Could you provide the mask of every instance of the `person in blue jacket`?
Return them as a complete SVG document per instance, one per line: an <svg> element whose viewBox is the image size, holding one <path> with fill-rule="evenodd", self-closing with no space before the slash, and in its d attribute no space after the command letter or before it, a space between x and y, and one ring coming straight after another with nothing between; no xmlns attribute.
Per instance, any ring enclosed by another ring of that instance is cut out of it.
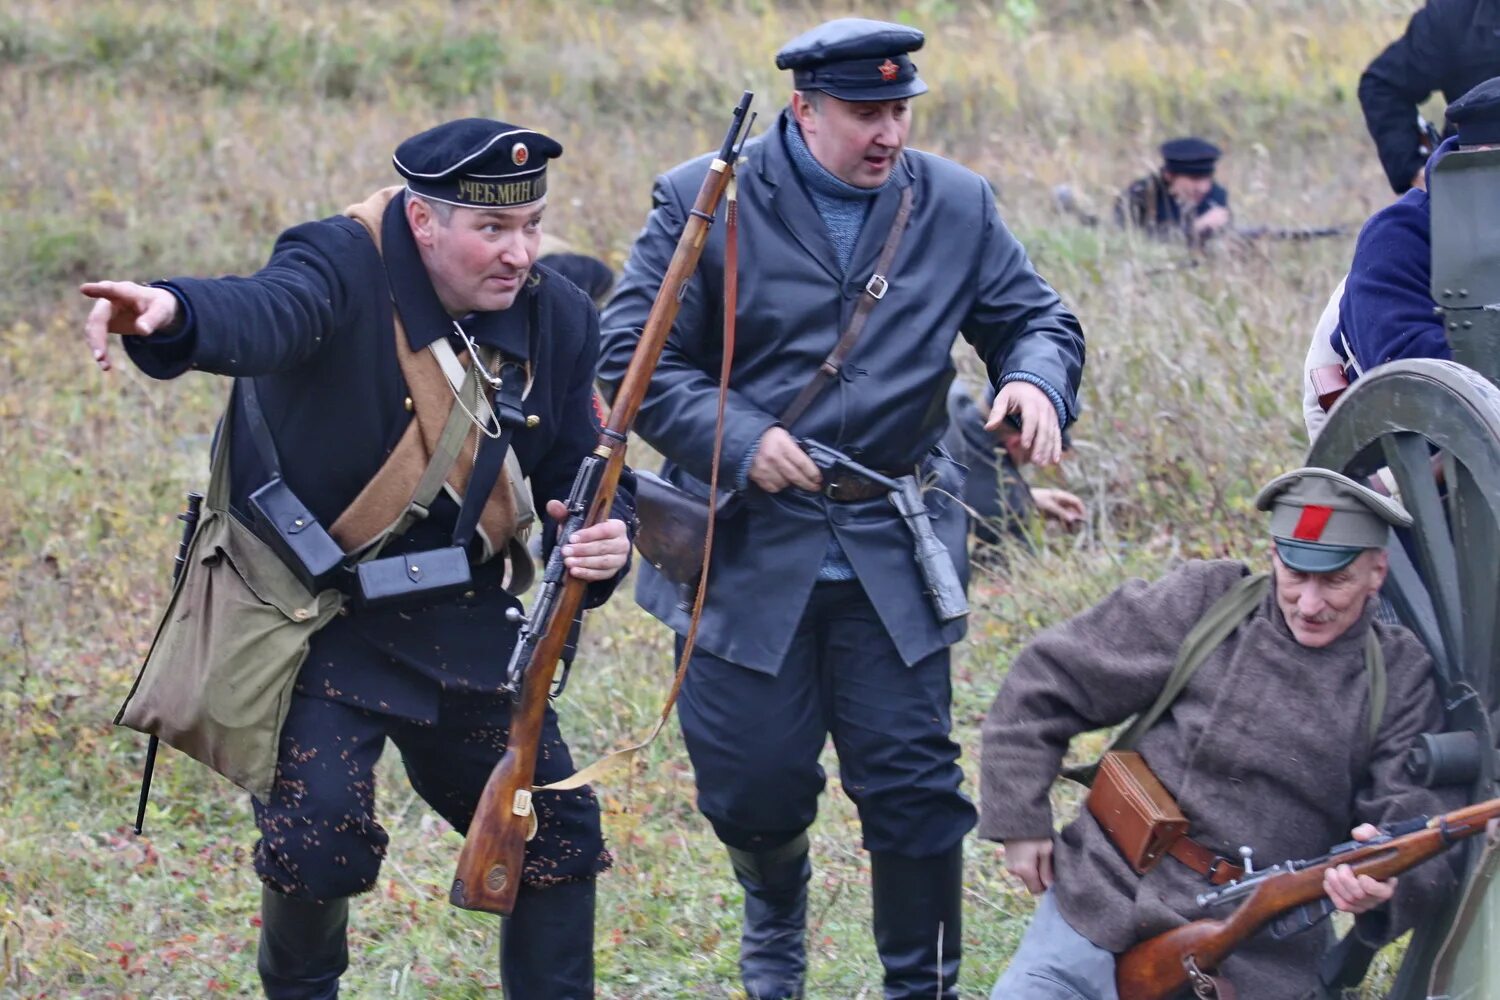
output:
<svg viewBox="0 0 1500 1000"><path fill-rule="evenodd" d="M525 418L510 446L535 508L549 510L545 548L558 544L555 524L580 464L601 434L592 396L599 337L596 308L584 292L537 262L549 161L562 153L559 143L534 130L478 118L452 121L404 141L393 160L406 185L386 188L333 217L292 227L280 236L266 266L250 277L178 278L158 283L90 282L80 290L96 300L85 329L96 364L109 370L108 333L121 334L130 359L150 376L169 380L195 369L253 382L285 484L337 536L341 514L355 507L413 437L445 424L460 403L468 412L475 467L485 460L496 384L526 373ZM483 787L506 744L510 708L503 675L516 635L515 558L502 558L508 539L490 534L470 544L471 589L412 607L378 611L350 603L312 638L280 736L276 779L268 798L251 800L261 836L252 855L262 887L258 968L266 996L279 1000L336 998L347 960L348 898L374 886L389 839L375 813L375 765L388 739L397 745L413 788L459 832L467 829ZM593 995L592 945L595 877L610 864L592 790L536 794L537 835L528 847L518 900L502 934L501 973L507 997L524 1000L582 1000ZM570 573L590 581L589 607L605 600L628 566L632 476L624 478L613 518L561 540ZM230 506L239 512L272 472L249 427L244 388L238 384L222 426L229 429ZM450 474L425 516L385 545L381 555L420 553L452 545L469 481ZM549 707L535 776L539 785L572 774L572 759ZM444 347L470 363L461 388L437 372ZM482 502L481 527L502 492L521 487L502 476ZM437 378L416 378L425 362Z"/></svg>
<svg viewBox="0 0 1500 1000"><path fill-rule="evenodd" d="M1345 361L1350 382L1374 366L1401 359L1420 358L1449 359L1451 350L1431 292L1431 214L1429 194L1423 187L1414 187L1367 220L1358 237L1339 312L1339 325L1330 338L1334 349ZM1482 82L1447 107L1446 116L1458 133L1443 142L1428 161L1427 171L1450 151L1483 148L1500 144L1500 76Z"/></svg>

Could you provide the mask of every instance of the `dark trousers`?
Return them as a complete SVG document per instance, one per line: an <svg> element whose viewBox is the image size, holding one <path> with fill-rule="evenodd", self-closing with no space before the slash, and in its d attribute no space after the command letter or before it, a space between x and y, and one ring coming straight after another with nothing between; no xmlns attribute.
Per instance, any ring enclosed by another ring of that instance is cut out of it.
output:
<svg viewBox="0 0 1500 1000"><path fill-rule="evenodd" d="M817 760L830 733L837 751L843 787L859 810L866 849L917 858L937 855L956 845L975 822L975 808L960 791L959 747L951 738L949 658L946 650L906 667L859 583L817 584L778 675L756 672L700 651L694 653L678 705L681 725L695 773L699 807L726 845L756 852L789 841L812 823L826 776ZM913 614L931 613L924 607L910 609Z"/></svg>
<svg viewBox="0 0 1500 1000"><path fill-rule="evenodd" d="M420 723L295 693L282 734L277 779L268 802L252 800L261 838L255 847L255 868L263 883L284 894L305 899L330 900L364 891L374 885L389 837L376 818L374 768L388 738L399 747L408 777L417 793L461 833L466 831L485 783L505 747L510 706L501 699L468 693L443 696L436 724ZM538 834L528 845L522 883L537 886L590 879L610 865L602 840L598 803L590 788L535 794ZM538 785L572 774L573 761L549 706L545 718L537 767Z"/></svg>

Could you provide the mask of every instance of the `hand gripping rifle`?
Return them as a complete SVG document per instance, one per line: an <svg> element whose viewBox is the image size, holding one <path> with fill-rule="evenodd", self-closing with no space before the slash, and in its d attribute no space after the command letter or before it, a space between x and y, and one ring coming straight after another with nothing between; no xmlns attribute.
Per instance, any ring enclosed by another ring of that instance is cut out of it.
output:
<svg viewBox="0 0 1500 1000"><path fill-rule="evenodd" d="M563 543L571 534L608 518L624 461L627 435L645 395L689 281L695 271L718 206L731 179L748 124L747 115L753 95L746 90L739 101L720 151L705 177L654 302L596 448L580 466L567 501L568 519L560 530L529 619L524 619L508 669L507 687L513 696L508 742L485 787L461 849L449 901L460 908L510 914L520 885L526 842L536 831L531 797L543 718L556 668L582 604L588 582L566 573L562 553Z"/></svg>
<svg viewBox="0 0 1500 1000"><path fill-rule="evenodd" d="M1120 1000L1165 1000L1189 986L1199 998L1220 997L1219 984L1210 973L1221 961L1267 923L1273 923L1273 935L1282 938L1314 926L1334 909L1323 888L1324 872L1339 865L1349 864L1354 873L1384 880L1439 854L1458 841L1485 831L1487 821L1500 817L1500 799L1494 799L1430 819L1418 818L1383 829L1381 835L1365 842L1351 841L1334 847L1328 854L1311 860L1288 861L1260 870L1221 889L1196 897L1201 907L1243 898L1244 902L1225 919L1200 919L1149 939L1127 950L1116 962L1116 981Z"/></svg>

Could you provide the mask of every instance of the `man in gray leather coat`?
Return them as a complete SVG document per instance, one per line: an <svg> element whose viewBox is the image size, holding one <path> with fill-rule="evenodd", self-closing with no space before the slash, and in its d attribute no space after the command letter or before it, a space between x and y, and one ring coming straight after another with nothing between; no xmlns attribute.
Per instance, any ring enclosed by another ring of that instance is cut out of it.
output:
<svg viewBox="0 0 1500 1000"><path fill-rule="evenodd" d="M721 481L741 489L739 505L718 524L702 628L680 701L683 733L696 773L699 807L726 846L746 894L740 968L750 997L796 997L802 992L809 828L826 778L817 758L831 733L839 756L843 787L857 806L872 863L875 938L885 970L885 996L955 997L960 945L961 839L975 823L950 734L949 645L964 634L963 618L940 622L923 588L910 533L881 487L854 474L820 470L798 441L809 437L891 477L916 472L927 485L927 511L962 579L967 574L961 468L936 449L947 422L944 396L954 374L949 351L960 332L975 346L999 392L988 423L1017 419L1031 460L1046 465L1060 456L1061 429L1075 418L1084 347L1080 327L1004 225L985 179L943 158L905 148L913 98L927 90L909 56L925 39L915 28L860 19L839 19L807 32L781 49L776 64L794 72L792 101L765 133L748 143L739 169L739 289L736 349L728 399ZM721 209L635 427L668 460L665 477L690 492L706 496L713 444L722 325L725 236ZM649 218L604 315L600 377L607 387L620 381L711 158L701 156L659 177ZM834 348L861 299L870 295L867 323L839 373L790 427L780 418ZM681 635L689 624L684 592L652 567L643 564L636 599ZM908 189L911 213L886 274L876 267Z"/></svg>

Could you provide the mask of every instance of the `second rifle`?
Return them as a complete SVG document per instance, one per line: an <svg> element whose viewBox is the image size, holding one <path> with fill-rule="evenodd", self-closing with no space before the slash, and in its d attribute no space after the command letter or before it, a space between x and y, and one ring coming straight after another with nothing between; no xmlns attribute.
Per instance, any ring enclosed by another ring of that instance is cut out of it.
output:
<svg viewBox="0 0 1500 1000"><path fill-rule="evenodd" d="M1192 922L1137 944L1117 959L1116 980L1120 1000L1166 1000L1190 985L1199 996L1217 996L1211 973L1231 953L1265 925L1280 921L1272 930L1282 937L1314 925L1334 909L1322 888L1325 871L1346 864L1355 874L1385 880L1441 853L1460 840L1483 833L1489 820L1500 818L1500 799L1494 799L1429 819L1425 817L1396 825L1370 841L1342 843L1320 858L1276 864L1198 899L1199 905L1208 906L1241 898L1245 900L1225 919L1205 919Z"/></svg>

